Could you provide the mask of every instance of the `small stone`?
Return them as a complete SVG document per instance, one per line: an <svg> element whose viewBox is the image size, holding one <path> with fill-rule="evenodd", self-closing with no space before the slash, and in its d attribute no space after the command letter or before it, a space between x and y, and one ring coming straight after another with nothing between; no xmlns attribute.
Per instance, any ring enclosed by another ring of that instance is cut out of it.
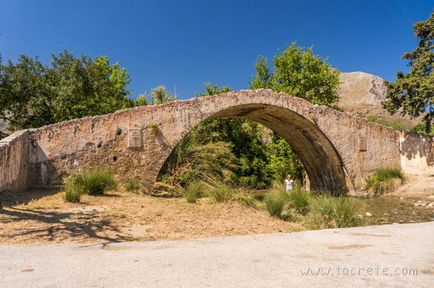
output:
<svg viewBox="0 0 434 288"><path fill-rule="evenodd" d="M373 215L369 212L367 212L364 214L368 217L371 217Z"/></svg>

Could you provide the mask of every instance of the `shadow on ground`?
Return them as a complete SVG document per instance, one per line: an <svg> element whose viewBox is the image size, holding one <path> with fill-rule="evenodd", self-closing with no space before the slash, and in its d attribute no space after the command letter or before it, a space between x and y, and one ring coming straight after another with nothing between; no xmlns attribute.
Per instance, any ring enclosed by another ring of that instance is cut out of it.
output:
<svg viewBox="0 0 434 288"><path fill-rule="evenodd" d="M26 204L30 202L41 198L59 193L61 189L60 187L50 187L52 188L36 189L30 189L20 193L14 193L9 190L0 191L0 204L4 207L9 207L22 204Z"/></svg>
<svg viewBox="0 0 434 288"><path fill-rule="evenodd" d="M26 228L18 229L6 235L0 231L0 236L4 239L17 237L21 238L30 237L36 237L41 239L41 241L52 241L59 240L59 234L67 238L83 237L89 240L97 240L111 242L132 241L130 237L123 235L121 231L113 224L111 220L98 217L93 212L83 213L44 211L40 211L36 209L23 209L15 207L8 207L0 210L0 225L12 222L17 223L21 221L32 221L49 224L49 227L32 227L32 225L26 226Z"/></svg>

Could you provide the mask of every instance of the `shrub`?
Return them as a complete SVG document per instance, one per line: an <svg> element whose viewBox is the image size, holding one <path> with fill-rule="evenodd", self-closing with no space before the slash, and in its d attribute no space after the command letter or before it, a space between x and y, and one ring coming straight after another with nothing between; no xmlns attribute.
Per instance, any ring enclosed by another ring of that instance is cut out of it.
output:
<svg viewBox="0 0 434 288"><path fill-rule="evenodd" d="M66 202L75 203L79 203L81 198L81 194L74 190L66 190L64 194L64 201Z"/></svg>
<svg viewBox="0 0 434 288"><path fill-rule="evenodd" d="M64 179L64 189L65 193L63 194L63 198L65 202L77 203L80 202L81 196L83 192L82 188L78 183L78 178L76 175L72 175L67 177Z"/></svg>
<svg viewBox="0 0 434 288"><path fill-rule="evenodd" d="M232 175L237 166L237 160L231 149L231 144L223 142L216 142L203 144L199 143L194 143L195 133L191 134L189 133L177 146L166 161L162 168L162 174L165 175L165 182L175 186L187 187L189 183L200 181L209 183L209 178L215 179L213 181L223 182L228 181L232 178L237 178Z"/></svg>
<svg viewBox="0 0 434 288"><path fill-rule="evenodd" d="M67 177L64 182L65 186L65 191L69 194L76 194L103 195L105 191L116 188L116 183L113 172L107 169L103 168L97 168L88 171L72 175Z"/></svg>
<svg viewBox="0 0 434 288"><path fill-rule="evenodd" d="M420 123L418 124L411 129L412 132L422 133L423 134L427 134L426 132L426 124L424 123ZM428 133L429 136L434 136L434 129L433 129L434 127L431 127L431 131L432 132Z"/></svg>
<svg viewBox="0 0 434 288"><path fill-rule="evenodd" d="M267 210L271 216L282 218L283 217L282 212L289 199L289 195L285 192L281 190L274 190L270 192L264 197L264 202Z"/></svg>
<svg viewBox="0 0 434 288"><path fill-rule="evenodd" d="M116 188L116 182L114 177L114 173L110 170L103 168L96 168L83 173L79 175L81 184L83 187L85 193L95 196L102 195L108 190Z"/></svg>
<svg viewBox="0 0 434 288"><path fill-rule="evenodd" d="M203 185L199 182L193 182L187 186L183 193L184 198L186 199L188 203L196 203L197 201L201 196L203 188Z"/></svg>
<svg viewBox="0 0 434 288"><path fill-rule="evenodd" d="M362 224L362 220L359 216L359 209L350 198L344 197L336 197L324 194L315 198L312 202L310 218L310 224L315 228L337 228L358 226Z"/></svg>
<svg viewBox="0 0 434 288"><path fill-rule="evenodd" d="M218 183L213 186L209 187L207 191L208 196L212 198L217 202L223 202L231 198L233 192L233 188L227 185L222 183Z"/></svg>
<svg viewBox="0 0 434 288"><path fill-rule="evenodd" d="M374 174L367 178L367 188L372 190L376 194L383 194L388 192L392 192L395 188L395 181L398 180L402 184L405 179L403 172L399 169L393 168L387 168L385 169L380 169L376 170Z"/></svg>
<svg viewBox="0 0 434 288"><path fill-rule="evenodd" d="M136 192L140 190L140 185L141 187L139 180L136 178L132 178L134 179L130 179L125 183L124 187L126 191L131 192Z"/></svg>
<svg viewBox="0 0 434 288"><path fill-rule="evenodd" d="M309 212L311 199L311 195L310 192L303 190L299 189L295 189L290 192L288 196L290 201L290 206L296 210L299 214L305 215Z"/></svg>

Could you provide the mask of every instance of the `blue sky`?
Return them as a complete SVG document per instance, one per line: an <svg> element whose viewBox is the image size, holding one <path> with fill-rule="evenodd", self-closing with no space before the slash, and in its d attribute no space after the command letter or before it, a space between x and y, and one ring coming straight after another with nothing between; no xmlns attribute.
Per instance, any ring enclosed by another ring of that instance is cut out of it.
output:
<svg viewBox="0 0 434 288"><path fill-rule="evenodd" d="M400 58L403 53L414 49L417 43L412 34L412 26L414 22L427 19L434 9L434 0L408 1L331 1L222 1L133 1L129 0L117 1L112 0L96 1L66 1L42 0L36 1L0 0L0 53L5 61L11 58L14 62L20 54L38 56L47 64L51 53L68 49L76 55L84 54L92 56L107 55L111 61L118 61L126 68L133 80L129 87L133 97L161 84L176 92L180 98L190 98L197 92L202 91L204 82L212 82L221 85L228 85L234 89L248 88L248 82L254 73L254 64L258 55L265 55L271 60L273 55L284 49L293 41L305 46L313 46L316 54L328 58L330 64L342 71L364 71L378 75L388 80L394 80L396 70L406 70L406 62Z"/></svg>

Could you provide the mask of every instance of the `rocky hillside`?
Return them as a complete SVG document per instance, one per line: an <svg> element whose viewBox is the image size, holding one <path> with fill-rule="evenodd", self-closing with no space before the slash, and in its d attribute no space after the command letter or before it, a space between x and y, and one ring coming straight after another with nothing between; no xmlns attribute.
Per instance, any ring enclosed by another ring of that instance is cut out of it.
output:
<svg viewBox="0 0 434 288"><path fill-rule="evenodd" d="M392 116L382 107L381 102L386 98L387 89L383 79L374 75L362 72L353 72L349 73L340 73L340 80L341 82L339 92L340 98L339 105L343 110L357 114L358 116L365 117L373 121L378 122L387 126L392 126L403 129L408 130L414 127L419 122L415 119L411 119L408 117L403 117L398 114Z"/></svg>

